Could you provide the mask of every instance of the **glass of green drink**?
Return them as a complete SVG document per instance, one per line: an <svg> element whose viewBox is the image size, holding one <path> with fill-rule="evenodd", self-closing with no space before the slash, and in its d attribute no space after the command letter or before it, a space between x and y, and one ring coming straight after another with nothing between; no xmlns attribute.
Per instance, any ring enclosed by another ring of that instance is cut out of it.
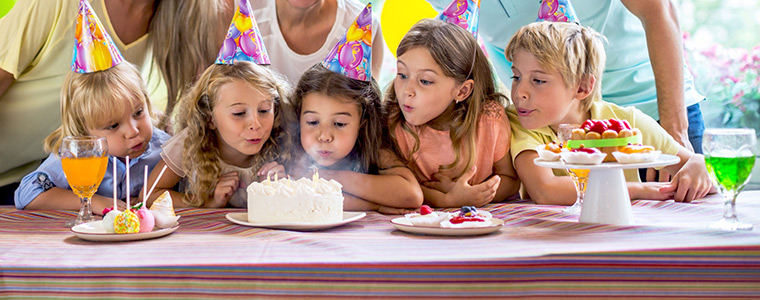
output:
<svg viewBox="0 0 760 300"><path fill-rule="evenodd" d="M753 225L749 223L743 223L738 220L735 208L736 199L738 195L748 181L755 161L755 155L754 151L757 141L754 129L745 128L735 129L726 128L726 129L706 129L703 138L703 148L707 169L720 188L725 198L725 211L722 220L711 224L710 228L725 230L752 230Z"/></svg>

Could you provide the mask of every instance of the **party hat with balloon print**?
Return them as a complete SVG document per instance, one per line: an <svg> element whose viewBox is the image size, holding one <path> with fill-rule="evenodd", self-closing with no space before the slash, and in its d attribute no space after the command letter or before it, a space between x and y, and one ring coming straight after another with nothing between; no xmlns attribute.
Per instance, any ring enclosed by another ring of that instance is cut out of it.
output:
<svg viewBox="0 0 760 300"><path fill-rule="evenodd" d="M119 64L124 60L121 54L111 38L89 4L87 0L79 0L78 13L76 22L75 35L75 45L71 65L71 70L78 73L88 73L105 70Z"/></svg>
<svg viewBox="0 0 760 300"><path fill-rule="evenodd" d="M477 37L478 30L479 16L480 0L453 0L436 18L436 19L445 21L459 26L471 33L473 36Z"/></svg>
<svg viewBox="0 0 760 300"><path fill-rule="evenodd" d="M571 3L570 4L570 0L542 0L540 6L538 13L537 21L567 22L579 22L579 21Z"/></svg>
<svg viewBox="0 0 760 300"><path fill-rule="evenodd" d="M233 64L237 61L247 61L262 65L269 65L270 61L257 24L253 15L249 0L237 0L237 6L230 26L215 63L218 64Z"/></svg>
<svg viewBox="0 0 760 300"><path fill-rule="evenodd" d="M348 29L346 33L337 44L329 53L321 63L326 68L354 79L365 81L371 81L372 22L372 8L370 2L362 11L356 19Z"/></svg>

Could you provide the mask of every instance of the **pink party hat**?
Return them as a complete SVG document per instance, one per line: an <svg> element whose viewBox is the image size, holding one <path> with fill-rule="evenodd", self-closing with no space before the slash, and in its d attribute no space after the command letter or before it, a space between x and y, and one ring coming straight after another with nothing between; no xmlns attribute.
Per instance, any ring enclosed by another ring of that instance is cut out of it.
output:
<svg viewBox="0 0 760 300"><path fill-rule="evenodd" d="M537 21L567 22L580 22L569 0L542 0L540 6L538 13Z"/></svg>
<svg viewBox="0 0 760 300"><path fill-rule="evenodd" d="M105 70L119 64L124 60L118 49L89 4L87 0L80 0L79 5L75 31L75 36L76 40L71 65L71 70L80 73L88 73Z"/></svg>
<svg viewBox="0 0 760 300"><path fill-rule="evenodd" d="M269 65L270 61L257 24L253 15L249 0L237 0L237 7L227 34L216 60L215 64L232 64L238 61L249 61L261 65Z"/></svg>
<svg viewBox="0 0 760 300"><path fill-rule="evenodd" d="M356 19L348 29L346 33L337 44L329 53L321 63L326 68L354 79L365 81L371 81L371 64L372 32L372 10L370 2L362 11Z"/></svg>
<svg viewBox="0 0 760 300"><path fill-rule="evenodd" d="M436 18L436 19L445 21L459 26L471 33L476 37L478 32L479 14L480 0L454 0Z"/></svg>

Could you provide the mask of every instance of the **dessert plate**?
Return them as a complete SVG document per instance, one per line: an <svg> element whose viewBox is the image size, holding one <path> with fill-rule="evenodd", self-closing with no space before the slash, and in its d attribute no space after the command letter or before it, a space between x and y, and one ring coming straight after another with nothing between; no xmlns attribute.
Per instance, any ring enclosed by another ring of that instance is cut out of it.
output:
<svg viewBox="0 0 760 300"><path fill-rule="evenodd" d="M487 226L483 227L453 228L449 228L434 226L415 226L405 217L399 217L391 220L390 222L399 230L411 233L420 234L450 236L467 236L488 234L500 230L504 222L503 220L495 218L490 219L491 224Z"/></svg>
<svg viewBox="0 0 760 300"><path fill-rule="evenodd" d="M179 228L179 224L176 225L170 228L162 228L164 229L154 228L153 232L124 234L108 233L105 230L102 224L102 220L91 222L77 225L71 228L71 232L81 239L92 241L105 241L109 242L141 240L161 237L169 234L175 231Z"/></svg>
<svg viewBox="0 0 760 300"><path fill-rule="evenodd" d="M343 219L337 222L317 223L294 222L274 223L254 223L248 222L248 218L247 213L227 213L226 218L232 222L240 225L256 227L302 231L307 231L322 230L346 224L360 219L366 216L366 212L343 212Z"/></svg>

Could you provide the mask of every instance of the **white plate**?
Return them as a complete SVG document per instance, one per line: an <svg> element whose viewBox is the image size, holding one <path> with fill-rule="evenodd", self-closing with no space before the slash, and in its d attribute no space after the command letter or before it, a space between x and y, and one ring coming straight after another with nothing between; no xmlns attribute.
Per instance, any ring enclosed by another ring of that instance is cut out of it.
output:
<svg viewBox="0 0 760 300"><path fill-rule="evenodd" d="M391 220L391 223L399 230L411 233L420 234L454 236L461 236L482 235L491 233L500 230L504 222L503 220L495 218L490 219L491 225L484 227L460 228L450 228L427 226L414 226L406 217L399 217Z"/></svg>
<svg viewBox="0 0 760 300"><path fill-rule="evenodd" d="M93 241L130 241L148 239L160 237L167 235L175 231L179 228L179 224L172 227L163 229L155 228L152 232L124 234L107 233L104 228L101 220L97 221L77 225L71 228L71 232L81 239Z"/></svg>
<svg viewBox="0 0 760 300"><path fill-rule="evenodd" d="M338 226L358 220L366 216L366 212L343 212L343 219L337 222L317 223L294 222L286 223L249 223L247 213L227 213L226 218L232 222L240 225L256 227L260 227L276 229L294 230L301 231L309 231L326 229Z"/></svg>

